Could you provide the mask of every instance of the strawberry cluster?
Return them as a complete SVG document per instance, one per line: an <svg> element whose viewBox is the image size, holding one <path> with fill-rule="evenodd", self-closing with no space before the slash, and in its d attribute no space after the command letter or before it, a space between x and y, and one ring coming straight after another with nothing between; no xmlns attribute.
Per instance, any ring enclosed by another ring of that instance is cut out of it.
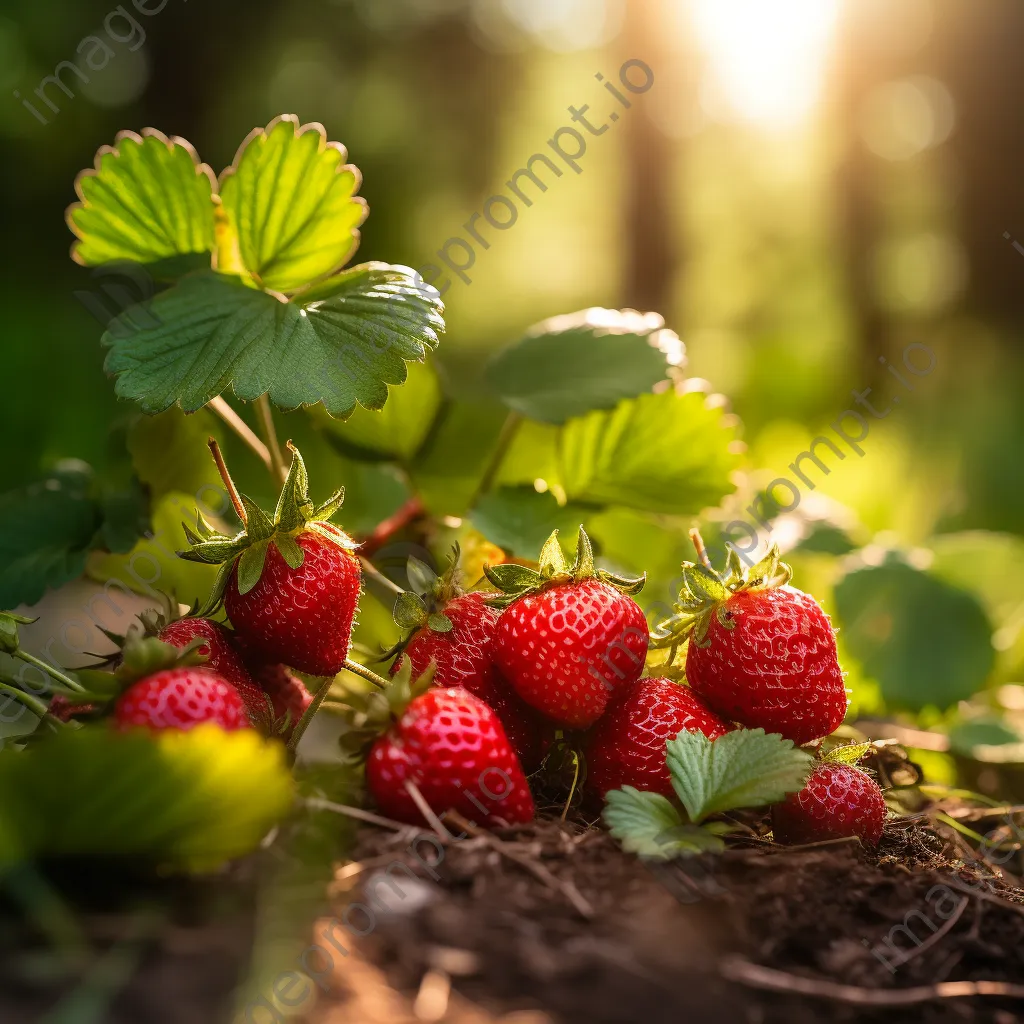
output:
<svg viewBox="0 0 1024 1024"><path fill-rule="evenodd" d="M236 491L215 444L211 445L243 526L233 537L217 532L199 515L183 558L222 566L207 604L183 618L144 616L145 635L127 642L114 674L95 673L78 704L109 711L115 727L186 730L205 722L229 730L252 728L295 744L319 703L296 673L330 679L346 668L370 683L370 689L347 688L343 749L365 765L367 787L378 808L392 818L418 825L450 810L489 826L528 822L535 815L535 793L548 786L566 752L592 800L617 792L669 800L686 790L692 824L719 800L708 788L699 799L680 778L691 756L713 757L709 746L688 755L678 741L687 735L743 751L746 758L781 756L800 784L776 792L776 831L781 838L857 834L875 843L886 810L876 783L851 763L821 763L807 780L808 754L782 751L825 738L840 725L848 706L832 626L814 599L789 585L790 572L774 550L746 574L734 553L724 576L705 564L683 563L683 586L673 615L649 634L645 614L635 599L646 579L612 574L596 565L587 533L580 527L574 562L567 561L555 530L533 566L510 562L483 568L490 589L464 591L457 552L442 577L414 558L409 563L410 590L396 601L395 618L403 632L387 680L348 658L361 592L361 567L352 539L329 521L343 503L340 490L318 506L311 501L303 458L292 448L292 462L273 516ZM650 648L668 650L658 675L645 675ZM685 680L674 662L685 648ZM214 617L222 605L231 626ZM750 743L737 730L759 734Z"/></svg>

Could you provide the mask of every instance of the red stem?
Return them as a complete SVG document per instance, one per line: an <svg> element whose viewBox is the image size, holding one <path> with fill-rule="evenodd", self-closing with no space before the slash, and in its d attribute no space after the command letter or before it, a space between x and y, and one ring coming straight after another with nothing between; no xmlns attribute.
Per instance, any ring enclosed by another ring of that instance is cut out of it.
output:
<svg viewBox="0 0 1024 1024"><path fill-rule="evenodd" d="M424 514L424 507L420 496L413 496L406 501L395 513L380 523L362 543L360 554L367 558L371 557L394 536Z"/></svg>

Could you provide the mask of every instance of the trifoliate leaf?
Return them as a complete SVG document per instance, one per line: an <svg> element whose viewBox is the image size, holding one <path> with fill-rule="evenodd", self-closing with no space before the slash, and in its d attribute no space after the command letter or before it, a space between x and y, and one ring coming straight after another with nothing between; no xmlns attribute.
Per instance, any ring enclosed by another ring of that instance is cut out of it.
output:
<svg viewBox="0 0 1024 1024"><path fill-rule="evenodd" d="M360 226L369 211L365 200L355 196L362 179L357 168L346 164L347 152L341 144L327 141L323 126L315 123L301 126L295 115L283 115L251 133L240 147L232 165L220 175L222 206L244 268L262 288L290 294L342 267L358 246Z"/></svg>
<svg viewBox="0 0 1024 1024"><path fill-rule="evenodd" d="M702 393L672 390L621 401L612 411L596 411L568 421L562 429L560 453L560 477L569 500L625 506L646 511L690 515L717 503L735 489L730 476L739 463L734 444L736 437L734 421L721 408L709 403Z"/></svg>
<svg viewBox="0 0 1024 1024"><path fill-rule="evenodd" d="M610 791L605 795L606 805L603 816L612 836L620 842L625 850L639 855L657 858L675 856L658 840L664 833L683 824L678 812L668 799L659 794L642 792L631 786L625 786L620 789Z"/></svg>
<svg viewBox="0 0 1024 1024"><path fill-rule="evenodd" d="M862 664L865 674L877 681L886 703L895 708L918 710L930 705L944 709L982 690L995 661L991 626L985 611L976 597L892 556L884 565L858 568L843 578L834 589L837 617L845 649Z"/></svg>
<svg viewBox="0 0 1024 1024"><path fill-rule="evenodd" d="M503 487L481 497L470 515L470 522L490 541L517 556L532 557L554 529L569 535L588 519L593 510L574 504L560 505L550 492L539 493L532 487Z"/></svg>
<svg viewBox="0 0 1024 1024"><path fill-rule="evenodd" d="M147 128L140 135L126 131L118 134L113 147L104 146L97 152L94 169L83 171L75 183L80 202L73 204L67 211L68 225L79 240L72 245L72 257L79 263L91 266L120 260L148 264L175 257L211 251L214 239L214 178L210 168L200 162L193 147L181 138L168 138L155 129Z"/></svg>
<svg viewBox="0 0 1024 1024"><path fill-rule="evenodd" d="M157 413L177 403L187 412L195 411L227 389L246 402L267 394L276 406L286 410L321 402L331 415L346 416L358 403L372 410L384 406L390 385L405 381L407 361L421 360L435 345L443 328L442 306L435 290L416 282L411 269L374 262L351 268L292 301L283 302L268 294L245 286L240 279L212 272L192 274L148 303L146 318L136 305L117 318L102 338L109 350L105 368L117 377L117 395L137 401L146 412Z"/></svg>
<svg viewBox="0 0 1024 1024"><path fill-rule="evenodd" d="M684 806L691 821L697 824L711 814L740 808L761 806L778 801L787 794L802 789L813 764L811 756L777 734L765 734L763 729L737 729L712 741L699 731L684 731L667 743L667 762L674 790Z"/></svg>
<svg viewBox="0 0 1024 1024"><path fill-rule="evenodd" d="M253 729L228 732L206 725L187 732L169 731L154 737L140 732L120 733L98 726L60 732L24 752L0 751L0 831L15 838L11 845L24 856L45 858L124 857L181 870L207 871L254 849L265 834L291 808L292 784L282 744L262 739Z"/></svg>
<svg viewBox="0 0 1024 1024"><path fill-rule="evenodd" d="M530 329L522 339L500 351L489 363L486 373L489 385L508 407L529 418L557 424L595 409L612 409L619 400L648 392L658 383L664 381L683 360L683 345L658 314L593 308L547 320Z"/></svg>

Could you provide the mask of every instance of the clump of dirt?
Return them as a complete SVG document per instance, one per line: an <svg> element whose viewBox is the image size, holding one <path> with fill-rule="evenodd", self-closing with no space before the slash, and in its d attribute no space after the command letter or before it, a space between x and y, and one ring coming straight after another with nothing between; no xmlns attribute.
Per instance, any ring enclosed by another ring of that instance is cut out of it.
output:
<svg viewBox="0 0 1024 1024"><path fill-rule="evenodd" d="M433 880L413 881L404 870L383 871L399 862L425 875L409 848L413 832L364 828L350 863L340 869L334 897L338 918L356 901L379 899L373 929L337 967L335 994L308 1013L312 1024L400 1024L417 1021L595 1024L746 1021L755 1022L879 1021L936 1022L973 1020L1009 1024L1024 1006L1024 894L1012 876L966 860L958 838L914 822L890 825L878 851L867 851L854 841L787 850L760 839L757 828L719 857L649 865L623 853L604 831L549 819L492 836L474 833L447 844Z"/></svg>

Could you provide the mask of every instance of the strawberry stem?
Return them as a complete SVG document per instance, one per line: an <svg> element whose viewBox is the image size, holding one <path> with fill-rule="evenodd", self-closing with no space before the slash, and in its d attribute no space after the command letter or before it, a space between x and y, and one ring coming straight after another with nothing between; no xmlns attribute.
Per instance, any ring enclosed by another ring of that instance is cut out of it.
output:
<svg viewBox="0 0 1024 1024"><path fill-rule="evenodd" d="M350 659L346 659L344 665L344 669L372 683L383 690L389 686L388 681L370 669Z"/></svg>
<svg viewBox="0 0 1024 1024"><path fill-rule="evenodd" d="M272 473L272 461L270 451L259 438L222 396L217 396L210 401L207 407L222 419L225 424L249 447L265 466Z"/></svg>
<svg viewBox="0 0 1024 1024"><path fill-rule="evenodd" d="M12 652L12 656L36 667L56 681L76 692L84 692L85 688L76 681L49 664L20 649Z"/></svg>
<svg viewBox="0 0 1024 1024"><path fill-rule="evenodd" d="M287 469L285 465L282 451L278 439L268 396L264 393L256 402L256 409L263 435L270 454L272 476L274 476L279 484L283 484L287 476Z"/></svg>
<svg viewBox="0 0 1024 1024"><path fill-rule="evenodd" d="M239 493L229 472L218 442L212 436L208 441L208 445L224 485L237 515L243 526L247 526L248 522L247 514L241 501Z"/></svg>
<svg viewBox="0 0 1024 1024"><path fill-rule="evenodd" d="M711 572L715 572L708 555L700 532L698 528L694 527L689 532L689 536L702 565Z"/></svg>

